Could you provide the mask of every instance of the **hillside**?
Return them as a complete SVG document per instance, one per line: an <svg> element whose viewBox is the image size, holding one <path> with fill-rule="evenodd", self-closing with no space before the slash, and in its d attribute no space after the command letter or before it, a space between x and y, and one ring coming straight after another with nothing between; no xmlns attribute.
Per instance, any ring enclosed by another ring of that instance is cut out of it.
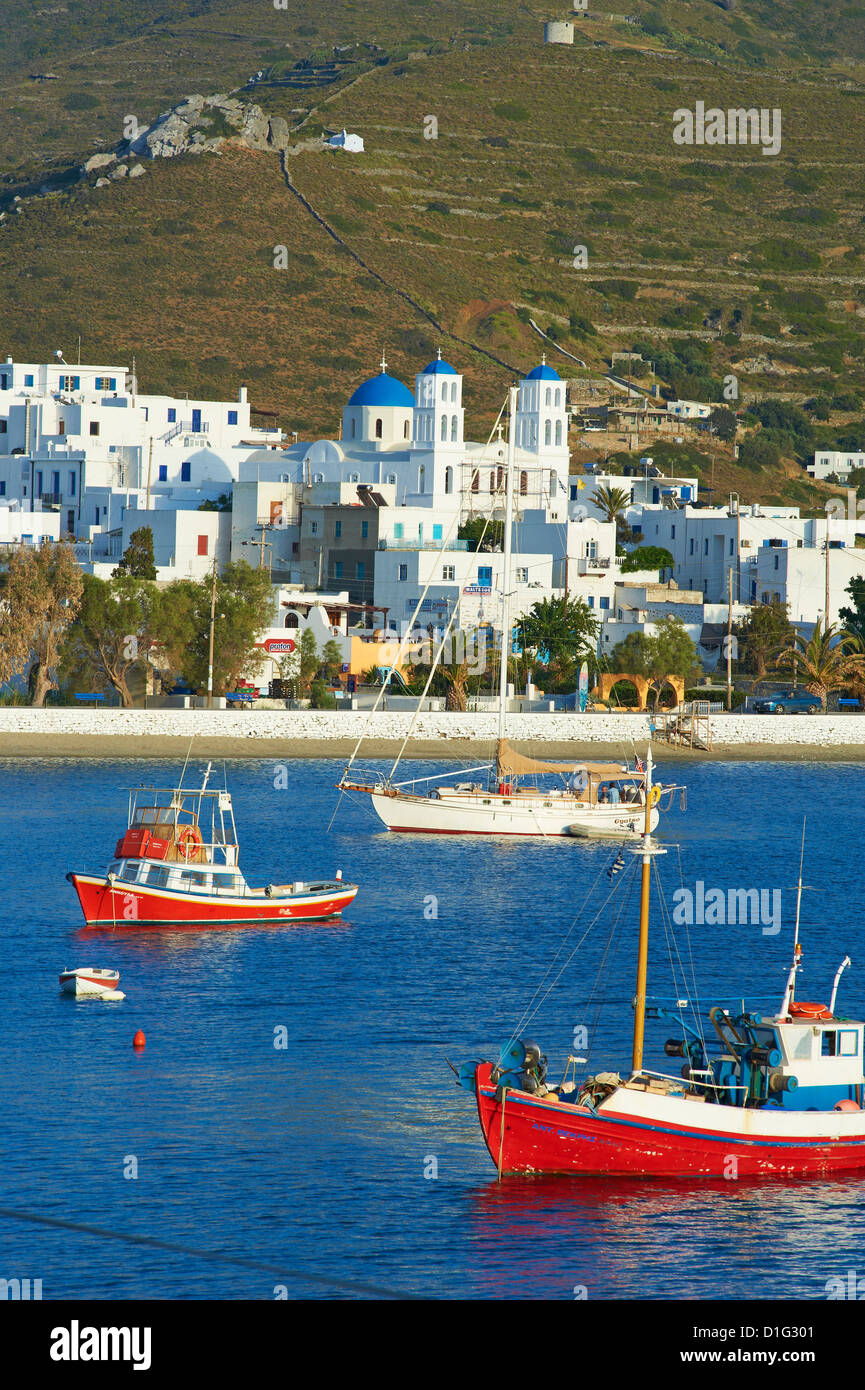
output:
<svg viewBox="0 0 865 1390"><path fill-rule="evenodd" d="M137 5L135 18L108 2L68 8L66 27L43 16L32 58L36 22L19 6L0 73L5 108L0 127L6 214L0 225L0 346L17 356L43 358L57 345L90 360L135 361L143 388L217 395L248 381L256 404L275 410L288 430L334 433L345 397L386 351L390 369L406 379L440 345L467 374L468 430L477 436L494 418L511 371L533 364L545 348L564 376L582 373L554 342L597 374L612 351L640 347L656 362L661 382L685 395L720 400L724 377L737 377L740 407L765 395L797 400L865 394L865 164L859 134L865 112L865 7L826 3L817 34L812 16L793 3L638 4L575 18L575 46L544 46L541 23L558 10L512 5L292 4L289 11L227 0L171 7ZM188 93L233 90L261 70L265 79L238 94L289 123L294 150L286 156L226 144L218 154L146 162L146 176L96 189L94 179L13 205L12 196L118 142L130 111L143 125ZM756 146L689 146L673 143L674 111L704 106L776 108L782 112L782 150L769 158ZM825 490L813 489L795 463L745 476L720 449L714 468L729 469L719 484L744 496L819 506ZM366 154L346 157L317 149L320 133L346 125L364 135ZM834 410L820 437L847 437L858 418ZM287 269L273 269L275 246L287 247ZM429 115L438 119L437 139L423 136ZM33 82L30 71L57 73L57 80Z"/></svg>

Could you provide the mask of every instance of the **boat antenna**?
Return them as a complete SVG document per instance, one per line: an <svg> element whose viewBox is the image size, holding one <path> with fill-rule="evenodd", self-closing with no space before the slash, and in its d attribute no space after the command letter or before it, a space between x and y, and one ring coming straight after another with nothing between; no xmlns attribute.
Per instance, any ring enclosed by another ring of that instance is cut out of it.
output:
<svg viewBox="0 0 865 1390"><path fill-rule="evenodd" d="M190 739L190 740L186 756L181 773L181 775L178 790L182 789L183 780L189 760L194 738L194 734Z"/></svg>
<svg viewBox="0 0 865 1390"><path fill-rule="evenodd" d="M499 757L501 754L501 746L505 737L508 682L508 656L511 649L509 608L511 573L513 500L513 481L515 454L517 399L517 386L511 385L508 392L509 414L503 560L502 579L502 631L499 678L498 725Z"/></svg>
<svg viewBox="0 0 865 1390"><path fill-rule="evenodd" d="M803 882L803 869L806 827L807 817L803 815L802 837L800 852L800 863L797 887L796 912L795 916L793 960L787 981L780 1014L781 1019L786 1017L794 995L796 974L801 961L801 947L799 941L799 936Z"/></svg>
<svg viewBox="0 0 865 1390"><path fill-rule="evenodd" d="M652 765L651 747L648 748L645 769L645 823L640 845L632 848L631 852L642 859L639 936L636 987L634 999L634 1025L632 1055L632 1075L638 1075L642 1070L646 1004L651 867L653 857L667 852L664 848L656 844L651 833L653 803L652 792Z"/></svg>

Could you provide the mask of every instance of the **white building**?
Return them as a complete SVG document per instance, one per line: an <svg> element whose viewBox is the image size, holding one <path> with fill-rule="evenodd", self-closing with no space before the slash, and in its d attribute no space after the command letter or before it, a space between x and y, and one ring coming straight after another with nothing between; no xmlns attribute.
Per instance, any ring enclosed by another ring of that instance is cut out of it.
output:
<svg viewBox="0 0 865 1390"><path fill-rule="evenodd" d="M37 546L46 540L57 542L60 537L60 518L57 512L39 509L33 510L24 510L16 505L0 502L0 547L24 545Z"/></svg>
<svg viewBox="0 0 865 1390"><path fill-rule="evenodd" d="M852 452L832 450L815 451L814 459L807 467L807 472L816 480L824 480L833 476L844 483L853 469L865 468L865 452Z"/></svg>
<svg viewBox="0 0 865 1390"><path fill-rule="evenodd" d="M647 467L643 472L628 474L613 474L586 472L569 480L569 514L573 517L585 514L591 517L602 517L606 514L593 500L599 489L624 492L629 500L622 514L629 525L640 520L640 513L647 508L669 508L697 502L700 481L695 477L663 476L658 469Z"/></svg>
<svg viewBox="0 0 865 1390"><path fill-rule="evenodd" d="M674 579L683 588L700 591L708 603L726 602L728 588L728 572L733 569L733 595L746 602L757 602L757 576L752 563L763 545L799 549L824 547L828 526L831 540L852 548L856 535L865 534L865 518L850 519L800 518L798 508L763 505L738 507L734 504L725 508L695 508L686 506L674 511L662 510L644 511L641 521L632 523L645 544L662 546L674 555Z"/></svg>
<svg viewBox="0 0 865 1390"><path fill-rule="evenodd" d="M60 533L84 540L121 527L126 510L195 507L204 499L230 494L242 460L282 441L280 431L253 428L246 387L240 387L237 401L210 401L140 394L129 369L119 366L68 365L61 359L49 364L17 363L8 357L0 367L0 496L29 506L36 500L60 513Z"/></svg>
<svg viewBox="0 0 865 1390"><path fill-rule="evenodd" d="M802 547L788 544L786 540L762 545L757 551L750 574L753 602L767 603L777 600L787 605L790 621L807 629L824 619L826 582L826 552L824 543ZM836 523L830 524L829 579L829 623L840 623L839 609L852 607L851 597L846 591L851 579L865 577L865 550L835 539Z"/></svg>
<svg viewBox="0 0 865 1390"><path fill-rule="evenodd" d="M680 419L687 420L704 420L709 418L716 407L709 404L687 400L677 400L667 402L667 409L670 414Z"/></svg>
<svg viewBox="0 0 865 1390"><path fill-rule="evenodd" d="M341 149L347 152L364 152L364 139L355 133L349 133L345 128L340 132L334 135L327 141L330 149Z"/></svg>
<svg viewBox="0 0 865 1390"><path fill-rule="evenodd" d="M657 632L659 623L669 617L678 619L697 648L697 656L705 669L714 669L723 653L723 636L726 632L728 617L727 603L706 604L700 591L679 589L673 584L647 582L639 576L627 577L616 584L613 607L600 635L599 652L602 657L609 657L617 645L635 631L650 636ZM734 601L732 608L732 622L737 622L748 616L748 606Z"/></svg>

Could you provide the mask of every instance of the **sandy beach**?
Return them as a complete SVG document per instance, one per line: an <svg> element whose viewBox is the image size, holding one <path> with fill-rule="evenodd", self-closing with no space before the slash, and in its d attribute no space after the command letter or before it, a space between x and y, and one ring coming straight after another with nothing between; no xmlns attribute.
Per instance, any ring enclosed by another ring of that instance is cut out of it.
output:
<svg viewBox="0 0 865 1390"><path fill-rule="evenodd" d="M121 759L140 758L183 762L191 745L189 738L157 735L30 734L0 734L0 758L60 758ZM659 764L688 760L748 762L752 761L865 762L865 746L861 743L822 745L795 742L718 744L708 751L653 743L653 755ZM355 748L356 739L197 737L192 748L195 759L281 759L315 758L346 762ZM413 759L426 758L455 762L468 761L484 762L492 752L490 740L446 739L414 739L405 755ZM567 761L628 759L633 755L629 739L616 742L544 742L542 757ZM368 739L363 742L359 762L396 757L403 743L397 739ZM523 751L539 755L538 744L526 743Z"/></svg>

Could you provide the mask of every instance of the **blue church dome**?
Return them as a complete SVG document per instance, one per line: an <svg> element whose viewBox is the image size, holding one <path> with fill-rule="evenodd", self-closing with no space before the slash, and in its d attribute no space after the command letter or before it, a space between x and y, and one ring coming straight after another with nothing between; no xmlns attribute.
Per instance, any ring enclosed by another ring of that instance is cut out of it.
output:
<svg viewBox="0 0 865 1390"><path fill-rule="evenodd" d="M440 358L438 358L427 365L423 370L423 375L431 374L438 375L457 375L456 371L451 364Z"/></svg>
<svg viewBox="0 0 865 1390"><path fill-rule="evenodd" d="M545 363L539 365L526 375L526 380L536 380L540 379L547 380L561 381L559 374Z"/></svg>
<svg viewBox="0 0 865 1390"><path fill-rule="evenodd" d="M412 409L415 403L414 397L410 390L399 380L382 371L378 376L371 378L358 387L349 399L348 406L391 407L400 407Z"/></svg>

